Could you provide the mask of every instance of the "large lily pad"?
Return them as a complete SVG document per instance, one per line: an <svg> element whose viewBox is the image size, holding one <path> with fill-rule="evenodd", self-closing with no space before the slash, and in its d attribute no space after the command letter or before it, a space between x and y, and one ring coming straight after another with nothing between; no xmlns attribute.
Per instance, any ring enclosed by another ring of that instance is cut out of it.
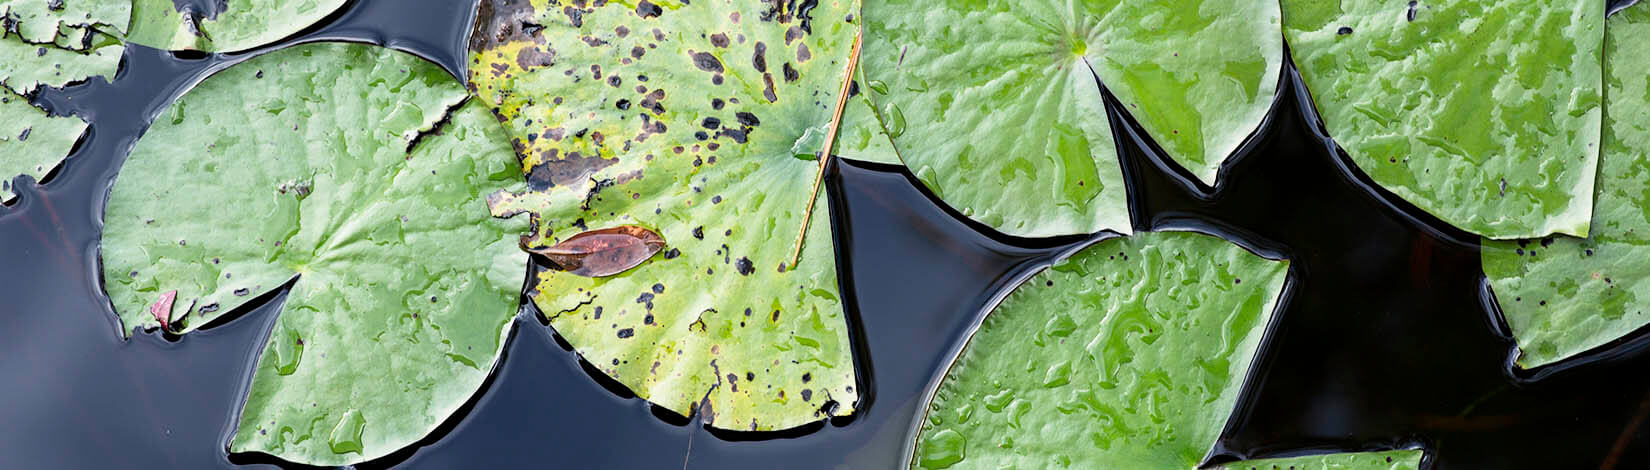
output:
<svg viewBox="0 0 1650 470"><path fill-rule="evenodd" d="M530 293L553 327L591 363L647 400L686 416L696 409L712 427L742 430L784 429L853 411L859 395L832 250L830 219L821 193L797 265L790 260L819 166L815 159L829 126L858 24L852 18L857 5L844 0L813 3L725 0L587 3L483 1L472 43L471 88L497 111L524 158L530 192L498 195L492 202L496 215L532 212L537 225L530 247L548 247L579 233L628 225L659 233L666 245L658 256L616 276L591 278L557 270L540 271Z"/></svg>
<svg viewBox="0 0 1650 470"><path fill-rule="evenodd" d="M1602 159L1588 239L1561 236L1514 242L1485 241L1482 253L1483 266L1503 314L1516 337L1522 353L1517 363L1526 368L1552 363L1606 343L1650 323L1650 221L1650 120L1650 86L1645 77L1650 68L1650 50L1642 46L1650 39L1650 8L1639 4L1610 17L1606 47L1606 101Z"/></svg>
<svg viewBox="0 0 1650 470"><path fill-rule="evenodd" d="M1424 453L1419 450L1396 450L1380 452L1348 453L1329 454L1245 461L1221 466L1222 470L1277 470L1281 469L1300 470L1419 470Z"/></svg>
<svg viewBox="0 0 1650 470"><path fill-rule="evenodd" d="M1085 249L1028 280L991 312L942 380L922 425L912 465L921 468L1039 468L1043 467L1191 469L1199 464L1223 429L1282 290L1288 262L1266 260L1216 237L1192 233L1144 233L1105 241Z"/></svg>
<svg viewBox="0 0 1650 470"><path fill-rule="evenodd" d="M0 85L0 114L8 117L0 122L0 202L15 196L10 186L13 175L30 175L38 180L69 152L87 127L85 122L74 116L53 116L29 104L29 99L40 86L59 87L96 76L113 77L124 48L113 35L123 32L130 16L130 5L119 1L74 0L60 1L38 0L0 0Z"/></svg>
<svg viewBox="0 0 1650 470"><path fill-rule="evenodd" d="M128 41L161 49L218 52L231 52L249 49L281 40L318 22L342 7L349 0L218 0L203 2L176 0L132 0L133 19Z"/></svg>
<svg viewBox="0 0 1650 470"><path fill-rule="evenodd" d="M112 303L126 326L159 327L156 316L170 317L173 331L186 332L291 283L277 323L260 357L231 447L235 451L259 451L306 464L340 465L383 456L424 436L474 393L493 366L518 303L527 257L515 244L526 223L492 218L484 196L520 180L504 131L480 104L462 105L466 91L439 67L405 53L365 45L313 44L271 52L213 75L162 113L136 145L110 192L102 244L104 277Z"/></svg>
<svg viewBox="0 0 1650 470"><path fill-rule="evenodd" d="M1599 146L1601 89L1600 48L1603 41L1605 0L1542 2L1511 0L1339 1L1284 0L1285 32L1298 66L1330 133L1369 177L1403 199L1455 226L1492 239L1531 238L1554 234L1587 235Z"/></svg>
<svg viewBox="0 0 1650 470"><path fill-rule="evenodd" d="M1278 4L1265 0L1090 1L1086 2L993 0L931 2L908 0L867 0L864 7L867 23L864 64L867 82L901 157L931 190L969 216L1011 235L1036 236L1130 230L1126 193L1096 74L1175 160L1205 182L1212 183L1221 162L1258 126L1273 98L1282 54Z"/></svg>

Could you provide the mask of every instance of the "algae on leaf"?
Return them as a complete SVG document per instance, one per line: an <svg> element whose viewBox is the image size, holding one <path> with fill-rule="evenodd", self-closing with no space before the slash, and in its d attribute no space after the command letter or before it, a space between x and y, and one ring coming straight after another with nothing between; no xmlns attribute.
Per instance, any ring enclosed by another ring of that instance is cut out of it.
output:
<svg viewBox="0 0 1650 470"><path fill-rule="evenodd" d="M589 362L642 397L684 416L697 409L711 427L740 430L779 430L853 412L859 398L842 296L839 291L827 204L818 203L798 264L789 265L823 145L856 31L856 2L827 0L812 4L743 0L577 3L485 0L471 39L470 89L495 109L522 157L530 191L497 195L491 202L496 215L531 212L536 225L532 247L550 246L579 233L633 224L661 235L663 252L616 276L591 278L556 270L542 270L530 284L530 295L552 326ZM868 134L843 145L854 152L873 148Z"/></svg>
<svg viewBox="0 0 1650 470"><path fill-rule="evenodd" d="M1420 450L1395 450L1379 452L1344 453L1254 460L1233 463L1217 467L1222 470L1275 470L1279 469L1302 470L1419 470L1424 453Z"/></svg>
<svg viewBox="0 0 1650 470"><path fill-rule="evenodd" d="M1583 239L1561 236L1513 242L1485 240L1481 254L1484 270L1504 317L1514 333L1521 352L1517 365L1528 368L1553 363L1612 341L1650 323L1650 216L1650 119L1650 84L1645 77L1650 68L1650 50L1642 46L1650 39L1650 8L1639 4L1613 15L1608 21L1605 67L1606 75L1603 145L1589 238Z"/></svg>
<svg viewBox="0 0 1650 470"><path fill-rule="evenodd" d="M1341 1L1283 0L1285 32L1297 65L1331 134L1369 178L1421 209L1457 227L1493 239L1535 238L1555 234L1587 236L1599 150L1601 89L1600 52L1604 31L1605 0L1542 2L1510 0Z"/></svg>
<svg viewBox="0 0 1650 470"><path fill-rule="evenodd" d="M918 437L912 465L919 468L968 468L1039 467L1193 469L1202 461L1226 423L1282 290L1289 263L1264 259L1218 238L1194 233L1158 232L1106 240L1081 251L1023 283L986 317L937 389Z"/></svg>
<svg viewBox="0 0 1650 470"><path fill-rule="evenodd" d="M325 18L345 5L348 0L221 0L199 3L164 0L132 0L133 18L131 32L128 38L131 42L161 49L178 50L197 50L211 52L236 52L275 42L299 32Z"/></svg>
<svg viewBox="0 0 1650 470"><path fill-rule="evenodd" d="M163 112L134 147L109 195L102 244L103 272L109 295L126 328L159 326L156 317L168 317L173 331L185 332L292 283L257 365L230 450L263 452L304 464L342 465L380 457L422 438L475 393L500 354L509 322L517 309L527 257L515 244L526 223L490 217L484 195L519 184L516 162L503 130L479 103L463 104L467 91L440 67L408 54L366 45L312 44L274 51L214 74ZM169 316L148 311L163 296L173 297Z"/></svg>
<svg viewBox="0 0 1650 470"><path fill-rule="evenodd" d="M17 175L29 175L38 180L70 151L88 125L79 118L71 116L54 116L28 103L39 87L60 87L96 76L114 77L124 48L114 36L124 32L130 16L130 4L119 1L77 0L0 0L0 86L0 114L8 117L0 122L0 203L13 198L11 179Z"/></svg>
<svg viewBox="0 0 1650 470"><path fill-rule="evenodd" d="M1211 185L1221 164L1260 123L1274 98L1283 52L1278 5L1270 0L1091 1L1087 2L995 0L924 2L909 0L866 0L865 76L884 125L905 163L937 195L970 217L1011 235L1044 236L1130 229L1126 190L1099 85L1104 84L1174 160Z"/></svg>

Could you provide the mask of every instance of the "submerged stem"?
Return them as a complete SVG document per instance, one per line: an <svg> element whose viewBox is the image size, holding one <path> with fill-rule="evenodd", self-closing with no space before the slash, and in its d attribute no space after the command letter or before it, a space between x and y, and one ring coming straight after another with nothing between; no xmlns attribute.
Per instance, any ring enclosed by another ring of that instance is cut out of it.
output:
<svg viewBox="0 0 1650 470"><path fill-rule="evenodd" d="M803 220L795 242L792 258L787 268L793 268L797 266L805 237L827 164L832 155L831 151L834 145L855 73L860 53L863 27L856 34L846 65L833 114L818 161L818 167L805 211Z"/></svg>

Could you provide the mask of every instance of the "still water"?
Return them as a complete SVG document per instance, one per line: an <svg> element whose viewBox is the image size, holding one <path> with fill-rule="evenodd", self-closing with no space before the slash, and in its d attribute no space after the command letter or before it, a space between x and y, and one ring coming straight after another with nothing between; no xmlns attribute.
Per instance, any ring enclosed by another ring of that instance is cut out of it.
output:
<svg viewBox="0 0 1650 470"><path fill-rule="evenodd" d="M1484 290L1476 238L1448 227L1369 183L1325 135L1297 78L1287 69L1272 115L1223 170L1217 187L1205 187L1166 159L1114 101L1108 101L1131 189L1136 230L1187 229L1216 233L1265 255L1293 260L1288 292L1232 421L1214 452L1214 461L1325 451L1425 446L1433 468L1650 468L1650 430L1640 423L1650 412L1650 333L1641 331L1557 368L1517 372L1508 366L1513 343ZM862 469L899 467L929 390L989 307L1036 270L1106 235L1029 240L1003 236L951 212L899 167L842 161L826 175L857 366L869 392L857 415L781 433L732 433L707 430L690 419L657 410L583 363L525 303L502 361L482 392L432 436L410 448L361 467L737 468ZM19 201L0 212L0 381L0 468L207 468L279 465L266 455L227 455L226 447L251 368L280 306L280 293L185 338L143 333L125 341L101 287L97 251L103 201L124 157L153 115L203 77L249 55L172 54L133 46L113 84L100 79L42 95L39 101L58 113L77 114L92 122L92 133L42 187L18 180ZM471 4L447 0L361 0L284 44L329 39L377 43L422 55L461 76Z"/></svg>

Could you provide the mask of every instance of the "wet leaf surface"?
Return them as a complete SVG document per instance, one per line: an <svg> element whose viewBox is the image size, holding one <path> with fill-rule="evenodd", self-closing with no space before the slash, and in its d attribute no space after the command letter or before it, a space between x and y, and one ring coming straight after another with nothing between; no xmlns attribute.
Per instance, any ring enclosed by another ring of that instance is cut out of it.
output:
<svg viewBox="0 0 1650 470"><path fill-rule="evenodd" d="M161 49L218 52L236 52L279 41L316 23L344 6L349 0L131 0L133 13L132 26L128 41Z"/></svg>
<svg viewBox="0 0 1650 470"><path fill-rule="evenodd" d="M1424 452L1419 450L1395 450L1380 452L1343 453L1244 461L1217 467L1223 470L1276 470L1280 469L1301 470L1420 470Z"/></svg>
<svg viewBox="0 0 1650 470"><path fill-rule="evenodd" d="M612 228L580 233L551 246L536 246L537 240L531 237L523 238L522 245L525 251L548 258L555 268L577 275L589 277L602 277L614 275L633 268L657 254L665 245L665 241L656 233L645 228L634 226L621 226Z"/></svg>
<svg viewBox="0 0 1650 470"><path fill-rule="evenodd" d="M1331 134L1367 176L1405 200L1456 227L1493 239L1532 238L1554 234L1587 235L1599 149L1601 88L1600 53L1604 31L1604 1L1534 2L1511 0L1431 0L1412 2L1357 0L1336 3L1302 0L1284 0L1285 32L1297 64Z"/></svg>
<svg viewBox="0 0 1650 470"><path fill-rule="evenodd" d="M916 445L914 468L982 468L1060 466L1075 468L1195 468L1210 449L1227 421L1283 286L1289 263L1264 259L1219 238L1195 233L1147 232L1106 240L1082 250L1023 283L988 315L949 370L931 402Z"/></svg>
<svg viewBox="0 0 1650 470"><path fill-rule="evenodd" d="M124 48L114 36L124 32L130 16L130 4L118 1L78 0L0 0L0 64L0 114L7 117L0 120L0 203L14 197L11 179L17 175L28 175L38 180L68 154L88 126L79 117L54 116L30 104L30 99L40 87L60 87L99 76L113 78Z"/></svg>
<svg viewBox="0 0 1650 470"><path fill-rule="evenodd" d="M640 396L684 416L697 409L712 427L750 431L786 429L854 411L859 398L831 240L831 219L823 202L816 207L799 263L788 265L817 169L816 158L828 128L857 26L851 19L858 5L839 0L801 3L736 0L638 2L482 2L469 65L471 89L499 115L522 157L530 191L498 195L491 206L497 215L532 212L539 246L552 246L572 234L635 224L654 230L671 245L657 257L612 277L594 278L544 269L531 281L530 294L555 329L590 363ZM864 137L843 147L867 150L874 130L842 133Z"/></svg>
<svg viewBox="0 0 1650 470"><path fill-rule="evenodd" d="M180 332L193 331L217 316L255 306L260 298L291 283L278 320L258 361L230 448L234 452L263 452L300 464L341 465L382 456L422 438L473 394L496 362L510 319L516 311L527 256L515 246L526 222L491 218L484 196L520 181L514 158L496 121L478 104L461 105L466 91L439 67L408 54L365 45L313 44L274 51L214 74L162 112L132 150L110 192L101 247L107 291L127 330L158 326L148 307L163 292L177 291L168 316Z"/></svg>
<svg viewBox="0 0 1650 470"><path fill-rule="evenodd" d="M1101 98L1100 83L1108 87L1170 155L1202 181L1212 184L1222 161L1257 127L1273 99L1282 54L1278 5L1270 0L1183 0L1164 2L955 1L867 0L864 8L867 24L864 64L867 85L886 129L904 160L931 190L970 217L1011 235L1040 236L1130 230L1126 190Z"/></svg>
<svg viewBox="0 0 1650 470"><path fill-rule="evenodd" d="M1605 63L1606 78L1603 147L1588 239L1561 236L1519 241L1484 241L1482 263L1502 313L1518 341L1520 366L1528 368L1553 363L1605 344L1650 323L1650 253L1650 120L1650 85L1644 78L1650 67L1650 51L1642 46L1650 37L1650 7L1639 5L1621 11L1608 20Z"/></svg>

